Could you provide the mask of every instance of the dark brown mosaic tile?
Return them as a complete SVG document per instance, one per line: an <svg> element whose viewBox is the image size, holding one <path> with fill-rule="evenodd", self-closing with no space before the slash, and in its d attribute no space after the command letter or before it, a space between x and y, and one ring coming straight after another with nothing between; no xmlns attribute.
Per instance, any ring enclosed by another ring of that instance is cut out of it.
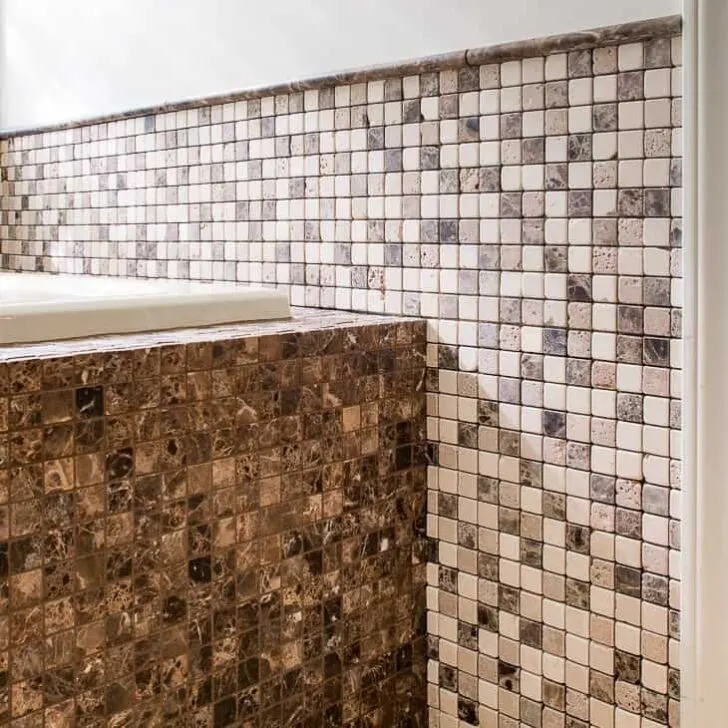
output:
<svg viewBox="0 0 728 728"><path fill-rule="evenodd" d="M0 632L12 651L0 654L0 724L50 726L196 725L203 726L425 725L425 559L421 558L426 486L423 323L413 321L365 323L349 330L318 330L134 350L110 355L89 386L74 386L86 377L93 354L42 363L47 388L40 394L34 366L14 362L8 425L13 454L0 470L6 493L0 512ZM477 645L475 630L463 623L463 641ZM477 534L462 534L471 547Z"/></svg>

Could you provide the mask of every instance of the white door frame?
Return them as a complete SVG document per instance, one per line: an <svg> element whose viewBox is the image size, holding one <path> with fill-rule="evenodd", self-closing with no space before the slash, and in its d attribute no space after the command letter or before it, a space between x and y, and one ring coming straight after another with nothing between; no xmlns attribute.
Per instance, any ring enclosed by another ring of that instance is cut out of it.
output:
<svg viewBox="0 0 728 728"><path fill-rule="evenodd" d="M685 0L684 54L684 273L683 389L682 640L681 665L682 701L681 728L709 728L728 725L728 138L728 0Z"/></svg>

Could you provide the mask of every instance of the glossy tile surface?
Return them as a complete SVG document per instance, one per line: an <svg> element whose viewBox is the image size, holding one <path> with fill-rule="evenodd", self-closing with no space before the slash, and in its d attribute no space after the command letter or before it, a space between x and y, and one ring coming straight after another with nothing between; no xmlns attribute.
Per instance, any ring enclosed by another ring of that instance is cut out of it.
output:
<svg viewBox="0 0 728 728"><path fill-rule="evenodd" d="M60 727L65 726L423 726L425 722L425 518L426 496L425 394L425 331L423 322L373 323L349 315L351 327L274 333L10 362L0 365L0 725Z"/></svg>

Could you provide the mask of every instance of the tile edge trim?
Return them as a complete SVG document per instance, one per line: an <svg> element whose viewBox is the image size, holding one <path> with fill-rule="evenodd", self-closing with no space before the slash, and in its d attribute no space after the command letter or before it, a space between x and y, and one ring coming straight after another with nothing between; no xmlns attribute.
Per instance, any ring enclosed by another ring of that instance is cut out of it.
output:
<svg viewBox="0 0 728 728"><path fill-rule="evenodd" d="M239 101L318 89L339 85L362 83L378 80L508 61L555 53L584 50L600 46L642 41L650 38L679 35L682 29L682 15L673 15L569 33L512 42L436 55L394 63L338 72L301 80L167 103L44 126L0 131L0 140L131 119L151 115L170 113Z"/></svg>

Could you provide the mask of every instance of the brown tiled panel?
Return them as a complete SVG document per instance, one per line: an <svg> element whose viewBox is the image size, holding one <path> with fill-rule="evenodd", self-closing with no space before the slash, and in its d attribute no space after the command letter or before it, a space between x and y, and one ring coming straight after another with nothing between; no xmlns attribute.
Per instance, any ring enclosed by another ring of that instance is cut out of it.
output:
<svg viewBox="0 0 728 728"><path fill-rule="evenodd" d="M98 339L95 353L67 354L77 343L68 341L64 358L18 359L18 347L0 350L0 422L0 724L16 727L131 726L260 727L425 726L425 523L426 489L424 322L348 315L346 325L317 327L293 323L258 326L255 337L228 327L230 337L186 342L179 334L176 343L115 351L118 342L134 342L132 337Z"/></svg>

